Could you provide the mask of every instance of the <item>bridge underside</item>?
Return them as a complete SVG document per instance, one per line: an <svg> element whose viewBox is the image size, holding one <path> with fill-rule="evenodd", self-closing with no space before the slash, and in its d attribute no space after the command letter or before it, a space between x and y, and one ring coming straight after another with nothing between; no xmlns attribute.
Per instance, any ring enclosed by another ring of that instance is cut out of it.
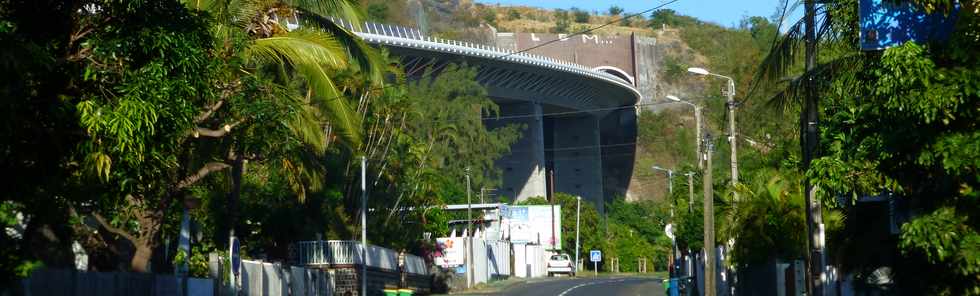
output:
<svg viewBox="0 0 980 296"><path fill-rule="evenodd" d="M591 201L602 214L605 201L617 196L624 196L631 176L635 150L636 126L635 95L620 86L578 75L545 68L491 59L460 56L449 56L410 48L388 47L391 52L401 57L408 76L417 78L428 69L437 71L452 63L463 63L478 68L477 80L486 87L491 98L501 107L500 119L484 121L488 128L495 128L510 124L523 124L527 126L520 140L512 145L511 152L497 162L497 166L503 173L502 183L497 193L515 200L522 200L537 196L547 197L549 186L554 186L554 191L581 196L584 200Z"/></svg>

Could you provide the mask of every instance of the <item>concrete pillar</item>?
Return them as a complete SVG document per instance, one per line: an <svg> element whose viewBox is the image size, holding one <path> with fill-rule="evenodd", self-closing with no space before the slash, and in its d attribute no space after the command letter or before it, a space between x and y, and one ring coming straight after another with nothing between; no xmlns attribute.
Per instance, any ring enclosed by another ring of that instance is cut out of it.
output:
<svg viewBox="0 0 980 296"><path fill-rule="evenodd" d="M521 102L509 104L500 104L500 120L487 120L486 125L490 128L500 127L509 124L522 124L526 125L521 138L511 146L511 153L498 160L496 164L503 174L502 185L498 190L498 194L507 196L519 202L535 196L546 197L547 190L546 171L544 147L544 136L541 104L532 102ZM515 118L506 118L513 115Z"/></svg>
<svg viewBox="0 0 980 296"><path fill-rule="evenodd" d="M591 202L602 216L604 212L604 196L600 130L599 120L594 116L589 115L573 117L553 117L553 138L551 151L554 173L555 191L580 196L585 200Z"/></svg>

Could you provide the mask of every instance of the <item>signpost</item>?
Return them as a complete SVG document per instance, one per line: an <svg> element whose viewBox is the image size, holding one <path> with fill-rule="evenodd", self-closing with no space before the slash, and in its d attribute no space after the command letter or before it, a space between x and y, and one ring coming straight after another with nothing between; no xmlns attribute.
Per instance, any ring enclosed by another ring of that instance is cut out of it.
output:
<svg viewBox="0 0 980 296"><path fill-rule="evenodd" d="M597 271L598 273L597 264L600 260L601 262L601 251L599 250L591 250L590 253L590 261L593 262L594 266L594 274L596 278L597 276Z"/></svg>
<svg viewBox="0 0 980 296"><path fill-rule="evenodd" d="M229 249L230 271L230 284L233 291L237 291L239 278L238 277L240 273L241 264L240 249L240 245L239 241L236 237L232 236L230 239Z"/></svg>

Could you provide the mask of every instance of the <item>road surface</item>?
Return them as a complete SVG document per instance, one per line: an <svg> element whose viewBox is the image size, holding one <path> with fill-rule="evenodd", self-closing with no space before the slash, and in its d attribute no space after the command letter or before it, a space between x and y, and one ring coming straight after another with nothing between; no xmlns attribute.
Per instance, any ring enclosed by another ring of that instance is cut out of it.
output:
<svg viewBox="0 0 980 296"><path fill-rule="evenodd" d="M588 295L611 296L665 296L665 291L661 280L649 277L601 277L597 279L587 278L567 278L547 279L520 284L491 295L524 296L584 296Z"/></svg>

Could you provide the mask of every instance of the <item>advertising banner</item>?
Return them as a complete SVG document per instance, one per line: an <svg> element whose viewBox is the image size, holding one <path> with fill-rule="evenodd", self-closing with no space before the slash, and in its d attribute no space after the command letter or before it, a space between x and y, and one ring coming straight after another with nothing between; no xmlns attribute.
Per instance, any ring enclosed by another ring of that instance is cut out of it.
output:
<svg viewBox="0 0 980 296"><path fill-rule="evenodd" d="M464 257L465 247L464 242L465 238L459 237L454 237L450 238L437 238L437 248L441 253L441 257L437 252L435 260L435 263L443 267L451 267L464 264Z"/></svg>
<svg viewBox="0 0 980 296"><path fill-rule="evenodd" d="M509 208L506 221L509 228L511 242L517 244L533 244L545 246L550 249L561 249L561 213L559 205L552 206L544 205L534 205L532 206L513 206Z"/></svg>

